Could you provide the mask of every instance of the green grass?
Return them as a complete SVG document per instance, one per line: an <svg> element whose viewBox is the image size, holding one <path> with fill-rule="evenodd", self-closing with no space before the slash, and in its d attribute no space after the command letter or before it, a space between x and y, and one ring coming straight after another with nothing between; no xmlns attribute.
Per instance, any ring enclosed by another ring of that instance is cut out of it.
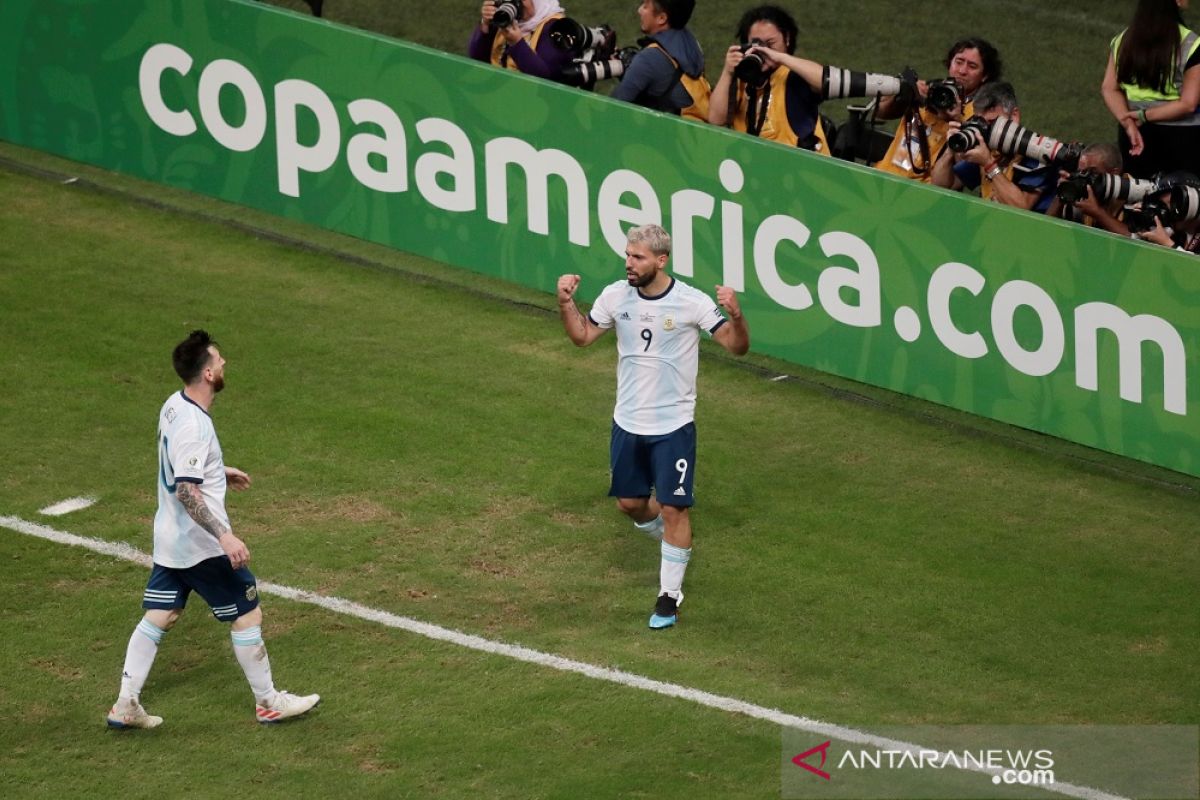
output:
<svg viewBox="0 0 1200 800"><path fill-rule="evenodd" d="M897 74L908 64L928 79L946 74L942 61L951 43L968 36L983 36L997 46L1004 62L1004 77L1014 84L1022 106L1022 123L1037 131L1063 140L1115 141L1116 125L1098 93L1111 39L1127 25L1135 4L1130 0L1074 0L1051 4L1022 0L848 0L841 2L782 2L800 25L797 53L825 63L849 68ZM472 26L478 23L480 0L440 0L436 16L425 5L384 0L325 0L325 18L464 55ZM700 2L690 25L705 49L709 78L715 83L741 14L755 3ZM563 0L568 14L590 25L608 23L617 30L621 44L633 44L639 36L634 0ZM823 111L839 121L846 117L836 101L824 104ZM271 0L279 5L308 12L304 0Z"/></svg>
<svg viewBox="0 0 1200 800"><path fill-rule="evenodd" d="M223 344L229 385L213 409L227 461L255 477L253 490L229 498L234 526L248 541L260 579L329 594L453 628L853 727L914 723L1196 723L1200 498L1194 480L755 357L739 363L706 348L701 368L695 553L682 625L660 634L644 628L657 585L657 553L605 499L614 356L611 340L579 351L562 334L550 297L457 272L433 262L4 145L0 157L84 177L75 185L0 169L0 360L6 379L0 397L0 514L38 519L37 508L76 494L99 494L98 505L50 524L149 550L155 479L154 414L175 385L168 352L191 327L206 326ZM197 602L163 647L143 699L168 722L152 735L108 733L103 727L146 574L142 568L0 530L0 613L7 640L0 652L0 785L6 796L170 796L187 784L204 797L251 791L283 796L542 797L777 797L779 729L765 723L477 653L268 596L265 628L279 685L327 698L314 719L260 731L224 632ZM297 239L304 249L235 229L224 218Z"/></svg>

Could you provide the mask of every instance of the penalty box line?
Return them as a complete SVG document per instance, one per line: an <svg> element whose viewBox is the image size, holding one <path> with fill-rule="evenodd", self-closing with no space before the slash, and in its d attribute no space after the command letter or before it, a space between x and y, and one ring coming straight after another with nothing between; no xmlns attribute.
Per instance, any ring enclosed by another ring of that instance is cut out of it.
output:
<svg viewBox="0 0 1200 800"><path fill-rule="evenodd" d="M259 580L259 591L280 597L477 651L509 658L690 702L710 708L738 714L840 741L918 754L934 752L931 748L887 738L684 686L582 662L516 645L491 640L362 605L353 601ZM0 526L22 534L61 544L82 548L147 567L153 563L150 556L125 542L112 542L74 534L12 516L0 516ZM1122 797L1088 787L1064 783L1037 787L1046 792L1087 800L1128 800ZM1002 770L963 764L959 769L995 776Z"/></svg>

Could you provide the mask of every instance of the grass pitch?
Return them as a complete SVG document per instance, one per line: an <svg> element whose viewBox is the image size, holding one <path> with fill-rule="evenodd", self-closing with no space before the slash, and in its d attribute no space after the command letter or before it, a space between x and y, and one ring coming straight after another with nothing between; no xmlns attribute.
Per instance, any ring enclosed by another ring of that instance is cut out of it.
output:
<svg viewBox="0 0 1200 800"><path fill-rule="evenodd" d="M1193 480L754 357L739 363L706 348L701 365L695 553L680 627L656 633L644 627L657 586L657 551L604 498L615 353L611 340L577 351L562 334L551 298L323 232L5 146L0 174L0 354L6 378L0 397L0 514L42 521L36 510L71 495L99 495L98 505L48 523L63 530L149 549L155 473L154 419L162 399L176 388L169 348L193 327L207 327L223 345L229 383L213 410L227 460L256 479L251 491L229 497L234 529L247 540L259 579L335 595L405 616L864 730L901 723L1195 723L1198 704L1198 489ZM778 796L780 731L770 724L470 651L269 596L264 629L279 686L325 696L314 718L263 731L223 631L198 600L163 645L143 698L167 722L159 731L116 734L103 729L146 574L139 567L0 530L0 608L7 640L0 656L0 786L7 798L81 795L168 796L189 785L198 794L457 797ZM30 168L82 176L67 186Z"/></svg>

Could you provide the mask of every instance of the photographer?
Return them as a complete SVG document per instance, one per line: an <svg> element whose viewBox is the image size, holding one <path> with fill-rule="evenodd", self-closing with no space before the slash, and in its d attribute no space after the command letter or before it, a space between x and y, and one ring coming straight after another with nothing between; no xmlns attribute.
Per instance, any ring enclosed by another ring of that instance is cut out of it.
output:
<svg viewBox="0 0 1200 800"><path fill-rule="evenodd" d="M685 75L702 82L704 70L704 56L698 41L686 26L694 10L695 0L642 0L637 8L640 30L646 36L638 42L643 47L628 65L620 82L611 94L613 98L656 110L677 114L708 98L693 97L680 80Z"/></svg>
<svg viewBox="0 0 1200 800"><path fill-rule="evenodd" d="M1130 213L1138 228L1145 228L1135 232L1134 236L1159 245L1200 256L1200 179L1190 173L1177 171L1160 176L1157 180L1156 191Z"/></svg>
<svg viewBox="0 0 1200 800"><path fill-rule="evenodd" d="M483 0L480 23L473 32L468 47L468 54L472 59L558 82L565 82L564 67L572 60L572 53L561 48L545 35L549 23L564 17L565 13L556 0ZM499 8L510 21L502 27L493 23Z"/></svg>
<svg viewBox="0 0 1200 800"><path fill-rule="evenodd" d="M1065 171L1059 173L1058 193L1046 213L1050 216L1070 220L1125 236L1129 235L1129 227L1122 221L1125 198L1114 191L1104 202L1097 198L1094 185L1097 177L1106 176L1121 177L1122 160L1120 150L1114 144L1105 142L1090 145L1082 151L1075 176ZM1083 183L1085 195L1074 202L1064 202L1063 191L1069 182L1078 178L1086 178Z"/></svg>
<svg viewBox="0 0 1200 800"><path fill-rule="evenodd" d="M973 119L964 125L956 121L949 122L947 144L934 164L931 174L932 184L960 191L964 188L979 189L982 198L1044 214L1054 197L1058 166L1014 151L1006 153L994 151L988 146L988 135L982 134L973 137L974 145L960 152L954 152L952 139L956 131L978 133ZM1013 87L1008 82L990 82L981 87L974 97L975 113L985 128L999 120L1010 123L1028 138L1030 134L1019 127L1021 114Z"/></svg>
<svg viewBox="0 0 1200 800"><path fill-rule="evenodd" d="M944 62L948 76L957 86L959 102L951 107L932 108L927 102L930 85L927 81L917 81L918 107L914 108L895 97L885 97L880 100L876 114L881 119L905 118L898 126L891 145L885 155L874 166L890 173L929 183L931 179L931 166L938 158L950 131L949 122L965 120L974 113L972 98L983 84L1001 79L1002 64L998 50L985 39L974 37L956 42L950 49Z"/></svg>
<svg viewBox="0 0 1200 800"><path fill-rule="evenodd" d="M814 62L794 57L798 27L792 15L777 6L765 5L746 11L738 25L737 36L739 43L728 48L723 70L712 93L709 106L709 121L763 138L829 155L830 151L819 118L822 66Z"/></svg>

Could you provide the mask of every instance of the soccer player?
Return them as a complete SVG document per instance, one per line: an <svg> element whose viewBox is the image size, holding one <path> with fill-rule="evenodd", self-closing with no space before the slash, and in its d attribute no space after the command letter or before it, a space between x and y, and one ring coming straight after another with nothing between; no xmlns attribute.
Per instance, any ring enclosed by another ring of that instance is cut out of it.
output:
<svg viewBox="0 0 1200 800"><path fill-rule="evenodd" d="M692 532L688 509L693 505L696 446L694 415L700 331L706 331L729 352L741 356L749 350L749 330L733 289L717 285L717 300L725 316L705 293L676 280L665 271L672 245L667 231L654 224L630 229L626 249L626 279L606 286L586 317L573 300L581 279L579 275L562 275L557 282L557 297L564 329L576 346L588 346L610 329L616 328L618 355L617 397L610 444L611 484L609 495L617 498L618 509L629 516L639 530L661 540L660 589L649 626L654 629L668 628L677 622L677 609L683 600L682 583L691 552Z"/></svg>
<svg viewBox="0 0 1200 800"><path fill-rule="evenodd" d="M115 728L155 728L163 718L148 714L138 700L161 641L180 616L193 589L203 598L218 621L230 623L233 649L255 696L257 721L270 724L304 714L319 703L319 695L298 696L275 688L261 630L262 617L255 578L246 566L251 556L245 544L232 532L224 501L227 485L242 491L252 483L247 473L224 465L222 452L209 411L216 394L223 389L225 361L206 331L196 330L173 350L173 366L185 386L166 400L160 412L158 431L158 508L154 522L153 568L143 597L144 617L135 628L128 645L118 700L107 716L108 725Z"/></svg>

